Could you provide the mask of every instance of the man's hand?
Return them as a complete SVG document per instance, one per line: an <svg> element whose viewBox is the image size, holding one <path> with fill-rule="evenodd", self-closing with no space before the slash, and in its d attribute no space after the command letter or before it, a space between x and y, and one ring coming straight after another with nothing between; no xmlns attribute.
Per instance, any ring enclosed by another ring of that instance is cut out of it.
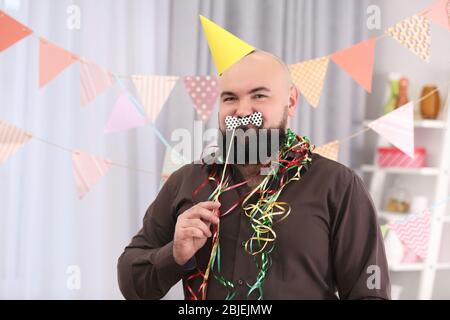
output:
<svg viewBox="0 0 450 320"><path fill-rule="evenodd" d="M217 224L219 223L219 219L214 211L220 207L220 203L211 201L206 202L201 202L187 210L178 216L175 228L173 251L173 255L176 262L180 265L184 265L206 242L207 238L211 237L212 235L210 228L211 223Z"/></svg>

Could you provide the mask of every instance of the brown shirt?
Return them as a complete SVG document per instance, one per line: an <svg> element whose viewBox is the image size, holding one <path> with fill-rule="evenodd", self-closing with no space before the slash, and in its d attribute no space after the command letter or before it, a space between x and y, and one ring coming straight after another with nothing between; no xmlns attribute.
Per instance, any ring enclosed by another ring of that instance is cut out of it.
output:
<svg viewBox="0 0 450 320"><path fill-rule="evenodd" d="M274 227L277 237L272 255L272 265L267 274L264 286L264 299L338 299L336 292L340 299L390 299L390 283L383 242L373 203L361 179L349 168L314 153L312 163L299 181L292 181L285 188L277 201L288 201L292 210L289 216ZM118 262L119 287L126 299L160 299L182 278L184 284L187 277L195 271L186 266L180 266L174 260L172 253L173 237L177 216L198 202L206 200L213 190L211 185L205 186L193 200L192 193L207 177L207 167L199 164L189 164L172 174L148 209L143 221L143 227L125 249ZM243 214L242 208L238 207L221 219L220 243L221 247L222 275L235 283L237 294L235 299L256 299L256 293L247 298L248 287L245 282L254 283L257 271L253 258L244 250L243 244L252 234L249 219ZM250 190L247 184L222 194L220 200L223 213ZM205 270L211 250L210 237L204 247L199 250L190 262ZM207 299L224 299L228 291L211 277L207 293ZM230 164L235 184L243 180L239 171ZM199 285L199 281L190 284L196 290ZM379 276L379 281L374 280L374 276ZM185 289L185 297L189 296Z"/></svg>

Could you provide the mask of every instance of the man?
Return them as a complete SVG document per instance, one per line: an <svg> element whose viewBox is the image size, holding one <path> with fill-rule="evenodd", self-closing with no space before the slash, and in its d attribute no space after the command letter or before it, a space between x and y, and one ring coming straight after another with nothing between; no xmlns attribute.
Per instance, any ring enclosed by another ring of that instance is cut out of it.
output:
<svg viewBox="0 0 450 320"><path fill-rule="evenodd" d="M289 215L282 221L270 227L273 232L273 249L265 252L270 261L262 272L261 260L255 264L257 255L250 254L249 241L254 235L254 221L250 219L243 204L232 206L260 185L265 178L260 172L261 166L257 164L229 164L226 170L231 176L232 184L244 183L222 194L216 202L207 200L217 186L212 182L204 183L211 171L210 165L190 164L173 173L163 187L145 215L142 228L119 258L118 271L120 289L126 299L161 299L177 281L183 280L185 298L201 298L201 287L206 269L210 266L212 274L207 281L206 299L223 299L230 296L237 299L390 299L390 284L383 242L372 201L362 181L353 171L338 163L313 153L300 179L290 182L282 191L277 200L289 205ZM241 119L256 112L262 112L264 129L280 129L285 133L288 119L295 114L298 96L298 91L291 81L288 69L284 63L269 53L255 50L241 59L224 72L219 79L220 100L219 115L219 129L225 133L225 117L232 116ZM209 263L214 241L211 237L220 221L220 271ZM244 205L250 206L258 202L258 194ZM229 212L219 219L216 212ZM194 195L195 191L203 184L203 189ZM245 129L259 130L251 125Z"/></svg>

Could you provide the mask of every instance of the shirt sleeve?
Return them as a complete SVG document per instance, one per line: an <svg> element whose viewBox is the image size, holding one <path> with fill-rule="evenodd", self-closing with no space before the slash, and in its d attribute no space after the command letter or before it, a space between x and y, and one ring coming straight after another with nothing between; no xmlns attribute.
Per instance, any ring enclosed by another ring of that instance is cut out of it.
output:
<svg viewBox="0 0 450 320"><path fill-rule="evenodd" d="M331 243L333 255L333 263L336 286L340 299L390 299L390 283L389 274L382 235L378 223L376 210L363 182L357 175L352 172L348 183L342 187L343 191L336 207L336 218L332 227L332 236Z"/></svg>
<svg viewBox="0 0 450 320"><path fill-rule="evenodd" d="M132 238L131 242L125 249L119 258L117 267L118 269L118 278L120 290L126 299L161 299L183 276L193 266L181 266L176 263L173 256L173 238L177 216L176 213L176 206L173 202L174 194L177 191L175 187L177 179L174 172L169 178L163 186L154 201L149 207L144 217L142 229Z"/></svg>

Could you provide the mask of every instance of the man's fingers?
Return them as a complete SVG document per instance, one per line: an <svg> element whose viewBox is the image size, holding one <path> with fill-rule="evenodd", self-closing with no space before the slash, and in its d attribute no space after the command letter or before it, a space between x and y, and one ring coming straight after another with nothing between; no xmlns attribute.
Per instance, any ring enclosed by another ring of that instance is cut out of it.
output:
<svg viewBox="0 0 450 320"><path fill-rule="evenodd" d="M211 223L217 224L219 223L219 219L213 212L202 207L196 207L196 208L192 210L188 216L185 217L188 219L193 219L200 218Z"/></svg>
<svg viewBox="0 0 450 320"><path fill-rule="evenodd" d="M211 201L208 201L204 202L200 202L196 205L209 210L219 209L217 208L219 208L221 204L219 202Z"/></svg>
<svg viewBox="0 0 450 320"><path fill-rule="evenodd" d="M199 229L203 232L206 237L210 237L212 234L208 226L200 219L186 219L184 223L184 226L187 227L194 227Z"/></svg>
<svg viewBox="0 0 450 320"><path fill-rule="evenodd" d="M182 229L185 236L187 238L191 237L196 238L206 238L206 237L203 232L199 229L195 227L187 227Z"/></svg>

